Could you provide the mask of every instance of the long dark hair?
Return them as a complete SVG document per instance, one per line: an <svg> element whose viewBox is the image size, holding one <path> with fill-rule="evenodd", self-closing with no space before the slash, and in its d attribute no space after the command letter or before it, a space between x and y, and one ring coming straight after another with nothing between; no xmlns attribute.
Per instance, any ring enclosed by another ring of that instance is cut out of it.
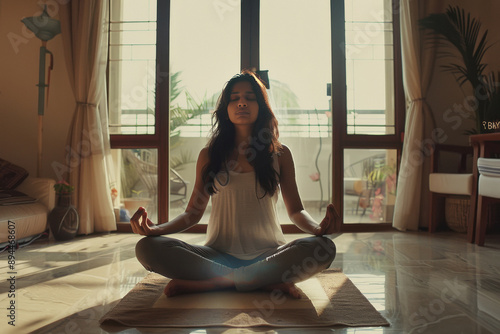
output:
<svg viewBox="0 0 500 334"><path fill-rule="evenodd" d="M239 74L232 77L226 84L218 100L216 109L213 115L212 135L208 144L209 163L203 169L203 180L209 193L213 195L217 190L214 181L217 173L224 169L227 173L227 164L234 149L235 135L235 128L228 115L228 107L232 90L236 83L246 81L250 83L255 94L259 107L258 116L253 128L250 141L245 153L249 162L254 168L257 181L265 192L264 196L268 194L273 195L277 189L278 185L279 174L273 167L273 154L278 154L283 147L279 141L278 122L270 106L265 86L261 79L252 71L244 70Z"/></svg>

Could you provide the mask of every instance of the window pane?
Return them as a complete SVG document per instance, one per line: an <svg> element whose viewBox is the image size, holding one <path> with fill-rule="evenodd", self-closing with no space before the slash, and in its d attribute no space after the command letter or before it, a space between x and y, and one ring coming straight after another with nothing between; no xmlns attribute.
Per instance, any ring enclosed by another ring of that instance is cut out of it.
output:
<svg viewBox="0 0 500 334"><path fill-rule="evenodd" d="M114 203L115 210L119 209L120 213L119 217L121 222L129 222L130 217L138 208L142 206L146 208L148 212L148 216L153 222L157 222L158 210L157 206L158 200L157 182L158 178L158 170L157 166L158 158L156 149L113 149L112 154L116 168L116 172L120 181L115 187L117 189L116 196Z"/></svg>
<svg viewBox="0 0 500 334"><path fill-rule="evenodd" d="M111 7L109 66L109 121L111 134L154 134L155 124L156 38L156 1L111 0Z"/></svg>
<svg viewBox="0 0 500 334"><path fill-rule="evenodd" d="M190 196L195 180L195 164L199 151L206 145L211 126L211 112L224 85L231 77L240 71L240 24L241 11L239 1L231 1L222 3L203 0L171 0L170 33L170 60L171 66L170 89L170 173L170 207L169 216L174 217L185 210L186 196Z"/></svg>
<svg viewBox="0 0 500 334"><path fill-rule="evenodd" d="M331 201L330 163L331 153L331 101L326 89L331 82L331 45L330 0L305 1L275 0L273 1L260 1L260 68L269 71L270 87L269 94L272 107L279 121L280 140L291 149L295 160L297 181L301 196L307 210L317 218L324 216L320 209ZM279 209L283 217L281 223L290 223L282 204Z"/></svg>
<svg viewBox="0 0 500 334"><path fill-rule="evenodd" d="M396 171L397 151L392 149L344 149L344 223L388 223L392 222L395 199L396 187Z"/></svg>
<svg viewBox="0 0 500 334"><path fill-rule="evenodd" d="M392 0L345 0L346 42L347 110L347 134L384 135L395 134L394 105L393 43L392 36L393 27L392 20Z"/></svg>

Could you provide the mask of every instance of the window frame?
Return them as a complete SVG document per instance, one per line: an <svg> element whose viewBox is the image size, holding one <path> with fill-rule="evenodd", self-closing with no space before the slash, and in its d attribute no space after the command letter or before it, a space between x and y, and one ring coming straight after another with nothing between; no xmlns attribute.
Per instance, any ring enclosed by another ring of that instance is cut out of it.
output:
<svg viewBox="0 0 500 334"><path fill-rule="evenodd" d="M341 185L342 191L333 191L333 202L343 218L344 200L343 202L344 166L344 149L360 149L364 148L393 149L397 150L397 173L399 172L405 119L405 103L402 78L401 50L399 16L399 0L392 0L393 39L394 79L394 107L395 129L394 134L378 135L347 134L347 99L345 45L345 0L331 0L332 48L332 108L333 112L332 158L334 162L332 179L334 184ZM338 221L337 230L343 232L366 232L392 229L392 223L379 223L375 224L369 223L346 224Z"/></svg>
<svg viewBox="0 0 500 334"><path fill-rule="evenodd" d="M344 0L330 0L331 16L331 47L333 131L332 136L332 187L339 185L342 191L333 191L333 203L343 215L343 150L353 148L377 148L396 149L398 158L397 164L399 168L405 119L405 102L402 79L402 72L399 15L399 0L392 0L393 32L395 133L391 135L360 135L347 133L346 74L345 47L345 21ZM168 221L169 203L169 186L169 176L169 80L160 80L156 79L155 133L148 135L110 134L111 149L153 148L158 150L158 223ZM241 0L241 68L259 70L259 38L260 0ZM170 47L170 0L157 1L156 66L157 79L162 73L169 73ZM376 231L390 228L391 223L379 224L345 224L338 222L337 231ZM303 233L295 225L281 225L285 233ZM186 232L206 232L206 226L196 225ZM123 229L131 231L130 225Z"/></svg>

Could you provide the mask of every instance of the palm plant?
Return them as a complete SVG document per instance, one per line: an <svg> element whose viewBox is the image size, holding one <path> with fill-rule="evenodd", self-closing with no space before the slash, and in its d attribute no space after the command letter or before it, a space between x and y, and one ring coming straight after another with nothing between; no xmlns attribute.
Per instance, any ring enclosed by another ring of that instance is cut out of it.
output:
<svg viewBox="0 0 500 334"><path fill-rule="evenodd" d="M288 84L280 81L270 79L270 87L273 88L269 91L270 97L272 97L276 106L280 108L289 109L299 108L298 98L294 92L291 89Z"/></svg>
<svg viewBox="0 0 500 334"><path fill-rule="evenodd" d="M455 52L446 49L440 52L440 56L456 60L441 66L444 70L453 74L460 88L466 83L470 83L477 105L475 115L476 129L468 133L489 132L484 126L484 122L497 120L500 112L500 90L497 86L494 74L485 75L484 72L487 66L483 61L483 57L491 45L487 43L488 29L481 33L481 23L459 6L449 6L445 13L431 14L419 21L421 28L431 30L433 40L441 45L451 47Z"/></svg>
<svg viewBox="0 0 500 334"><path fill-rule="evenodd" d="M181 86L181 79L179 78L182 72L178 71L173 73L170 78L170 105L169 109L170 119L170 142L171 148L177 144L179 139L180 131L179 127L186 124L190 120L204 113L208 110L208 102L206 98L201 102L197 102L191 94ZM187 108L182 108L179 104L174 102L184 91L187 104Z"/></svg>

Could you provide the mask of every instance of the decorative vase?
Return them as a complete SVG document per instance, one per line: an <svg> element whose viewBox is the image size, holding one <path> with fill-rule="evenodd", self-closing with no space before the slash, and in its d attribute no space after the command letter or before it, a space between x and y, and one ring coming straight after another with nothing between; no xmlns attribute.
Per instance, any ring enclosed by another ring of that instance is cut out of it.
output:
<svg viewBox="0 0 500 334"><path fill-rule="evenodd" d="M72 194L59 194L57 204L53 210L50 213L48 217L49 225L50 229L56 240L69 240L75 237L77 233L79 226L79 217L78 213L76 209L71 203Z"/></svg>

